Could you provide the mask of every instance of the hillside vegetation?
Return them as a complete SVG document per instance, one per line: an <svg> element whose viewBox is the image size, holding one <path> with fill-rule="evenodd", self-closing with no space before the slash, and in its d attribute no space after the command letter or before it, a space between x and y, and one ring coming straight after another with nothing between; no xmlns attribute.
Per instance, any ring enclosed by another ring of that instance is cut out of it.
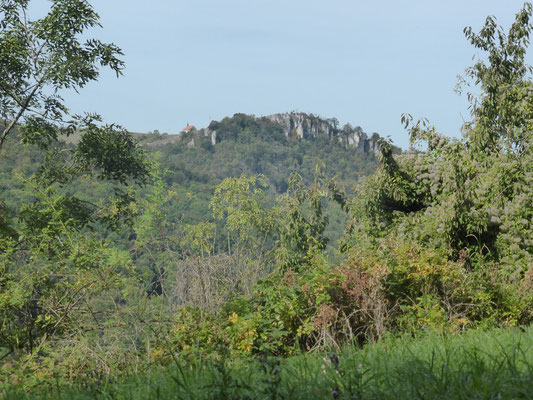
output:
<svg viewBox="0 0 533 400"><path fill-rule="evenodd" d="M346 146L336 140L332 140L326 134L301 140L286 136L281 125L262 118L256 118L242 114L238 114L230 118L212 122L210 128L216 127L217 141L213 146L211 135L213 131L209 129L196 130L178 135L171 135L155 133L133 135L152 158L156 157L163 172L162 177L168 189L174 193L173 202L163 206L166 219L173 224L186 224L212 220L209 209L209 202L214 192L214 188L226 178L262 174L269 186L266 195L272 203L275 196L287 191L289 179L292 173L298 172L306 183L312 182L317 164L328 167L323 170L324 177L335 178L341 186L351 191L360 178L374 171L378 164L374 151L358 152L356 148ZM14 140L6 142L2 153L3 161L0 171L0 186L3 190L0 197L10 208L23 203L25 194L17 189L21 187L21 176L29 176L37 171L44 157L36 147L23 146ZM89 181L82 176L70 182L68 192L89 201L95 200L104 193L112 193L111 185L105 182L88 185ZM340 237L346 221L346 214L333 204L329 204L325 209L331 222L326 231L333 244ZM80 132L76 132L65 139L64 152L80 140ZM329 126L329 121L310 115L305 115L307 120L313 118ZM341 132L356 132L348 124Z"/></svg>
<svg viewBox="0 0 533 400"><path fill-rule="evenodd" d="M533 316L533 84L525 56L531 29L532 4L526 3L507 32L489 16L479 34L466 27L465 36L482 56L466 72L461 85L471 103L471 122L464 124L462 140L444 137L425 120L402 117L416 151L400 154L388 140L374 136L358 143L360 130L311 117L309 124L286 128L287 117L259 118L239 114L210 125L206 130L185 132L169 144L162 135L134 135L117 126L102 124L98 115L72 116L60 98L48 95L56 89L79 88L97 77L100 66L122 72L121 51L116 45L79 39L84 27L96 26L99 18L83 0L54 0L49 14L39 21L25 19L26 2L4 1L0 53L3 129L0 139L2 195L0 205L0 379L6 395L23 397L21 389L36 394L79 392L80 397L117 390L117 396L141 396L143 390L155 390L155 398L179 392L185 397L302 398L312 393L328 398L394 397L393 387L399 386L399 398L429 398L437 389L449 397L468 398L470 393L525 398L531 386L530 327ZM341 359L328 355L323 373L320 358L324 351L344 349ZM502 351L487 346L502 336ZM362 372L353 364L367 353ZM406 358L384 363L384 354ZM491 360L480 352L484 347L495 358ZM360 154L371 147L378 155ZM451 351L462 342L466 351ZM409 336L422 340L403 343Z"/></svg>

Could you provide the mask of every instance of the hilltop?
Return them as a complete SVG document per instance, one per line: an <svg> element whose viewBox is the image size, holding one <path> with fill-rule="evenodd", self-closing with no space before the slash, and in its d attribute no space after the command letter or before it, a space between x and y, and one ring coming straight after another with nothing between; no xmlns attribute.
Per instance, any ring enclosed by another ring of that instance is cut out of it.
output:
<svg viewBox="0 0 533 400"><path fill-rule="evenodd" d="M290 174L295 172L301 175L306 182L312 182L317 165L323 165L326 178L336 177L339 183L350 191L361 178L370 174L379 166L376 156L380 134L366 134L361 127L353 127L349 123L340 128L334 118L326 119L310 114L292 112L258 117L239 113L221 120L211 122L208 127L198 129L190 125L178 135L154 133L136 134L139 144L150 151L157 152L163 168L168 171L165 177L167 184L175 190L178 196L177 207L180 219L189 222L196 222L205 218L213 188L225 178L259 174L264 175L270 187L269 192L273 195L287 191ZM345 222L345 215L338 210L330 218L330 233L333 238L339 237ZM393 148L396 153L402 152L399 148Z"/></svg>
<svg viewBox="0 0 533 400"><path fill-rule="evenodd" d="M254 135L253 126L260 127L263 139L284 142L288 140L310 140L325 139L334 144L340 144L343 148L352 150L358 154L365 154L376 153L379 148L378 142L381 136L375 132L369 135L359 126L353 126L349 123L340 128L336 118L323 118L314 114L299 112L288 112L286 113L278 113L260 117L238 113L231 117L227 117L220 121L214 121L206 128L197 129L192 125L188 125L177 135L161 134L157 133L137 134L141 144L152 148L161 147L173 144L184 144L190 148L204 143L206 138L210 141L213 146L223 141L228 140L242 139L242 135L250 134ZM400 148L394 146L394 153L401 153ZM238 120L237 124L232 123Z"/></svg>

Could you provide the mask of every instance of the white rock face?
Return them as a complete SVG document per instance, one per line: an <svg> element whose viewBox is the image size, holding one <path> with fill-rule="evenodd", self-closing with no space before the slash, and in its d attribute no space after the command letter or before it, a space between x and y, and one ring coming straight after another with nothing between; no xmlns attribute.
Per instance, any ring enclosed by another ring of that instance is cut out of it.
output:
<svg viewBox="0 0 533 400"><path fill-rule="evenodd" d="M302 140L311 137L326 137L330 139L336 139L346 147L354 149L356 153L361 154L371 152L377 152L379 147L376 140L368 139L367 135L360 127L352 128L348 130L340 129L335 126L332 120L325 120L311 114L291 112L292 113L285 113L269 115L264 117L269 120L280 125L283 129L286 137L292 136Z"/></svg>
<svg viewBox="0 0 533 400"><path fill-rule="evenodd" d="M217 133L214 129L212 132L209 128L206 128L204 131L204 135L205 137L209 137L212 145L216 145L217 141Z"/></svg>
<svg viewBox="0 0 533 400"><path fill-rule="evenodd" d="M264 117L267 119L282 126L287 137L295 135L298 139L305 139L309 137L314 137L325 136L329 138L333 138L335 131L335 127L327 121L319 118L313 115L292 112L292 113L275 114Z"/></svg>

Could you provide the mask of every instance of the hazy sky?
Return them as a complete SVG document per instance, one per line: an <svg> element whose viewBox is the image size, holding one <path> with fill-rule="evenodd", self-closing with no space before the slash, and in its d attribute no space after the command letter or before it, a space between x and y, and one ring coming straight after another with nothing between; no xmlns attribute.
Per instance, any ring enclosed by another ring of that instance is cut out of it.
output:
<svg viewBox="0 0 533 400"><path fill-rule="evenodd" d="M124 0L89 0L101 17L103 28L92 33L95 37L118 44L125 51L126 75L117 80L112 73L103 73L98 82L92 83L79 93L65 96L72 110L98 112L108 121L120 123L133 131L147 132L157 129L161 132L178 133L188 122L200 128L208 125L211 119L217 120L241 112L258 116L295 110L336 118L343 124L347 122L361 126L367 133L378 132L383 136L390 135L397 144L407 148L408 138L400 123L401 114L406 111L417 117L427 117L442 133L457 136L464 117L468 119L466 100L453 92L457 78L471 62L475 51L466 41L462 31L467 24L477 30L481 27L487 15L494 15L507 29L524 1L512 0L397 0L381 1L339 0ZM41 13L50 4L45 0L34 0Z"/></svg>

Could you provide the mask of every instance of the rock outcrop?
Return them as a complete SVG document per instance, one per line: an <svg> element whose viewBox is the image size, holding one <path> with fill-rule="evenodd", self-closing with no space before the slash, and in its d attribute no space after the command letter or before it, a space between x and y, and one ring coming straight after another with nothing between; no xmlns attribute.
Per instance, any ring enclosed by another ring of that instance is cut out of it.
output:
<svg viewBox="0 0 533 400"><path fill-rule="evenodd" d="M264 117L269 120L280 125L283 129L287 137L291 136L300 139L305 139L311 137L327 136L328 138L332 138L335 133L335 127L330 121L322 119L311 114L299 113L291 112L293 113L285 113L269 115Z"/></svg>
<svg viewBox="0 0 533 400"><path fill-rule="evenodd" d="M309 138L326 137L332 140L336 140L341 143L344 147L354 149L356 153L362 154L367 153L378 153L380 134L374 133L369 137L359 126L353 127L349 124L343 125L345 126L339 129L337 119L323 119L315 115L297 112L282 113L265 116L264 118L280 125L283 129L286 137L295 137L302 140ZM396 153L401 149L395 148Z"/></svg>
<svg viewBox="0 0 533 400"><path fill-rule="evenodd" d="M204 136L210 139L211 143L213 146L216 145L217 141L217 134L216 130L212 130L208 128L206 128L202 131L204 131Z"/></svg>

